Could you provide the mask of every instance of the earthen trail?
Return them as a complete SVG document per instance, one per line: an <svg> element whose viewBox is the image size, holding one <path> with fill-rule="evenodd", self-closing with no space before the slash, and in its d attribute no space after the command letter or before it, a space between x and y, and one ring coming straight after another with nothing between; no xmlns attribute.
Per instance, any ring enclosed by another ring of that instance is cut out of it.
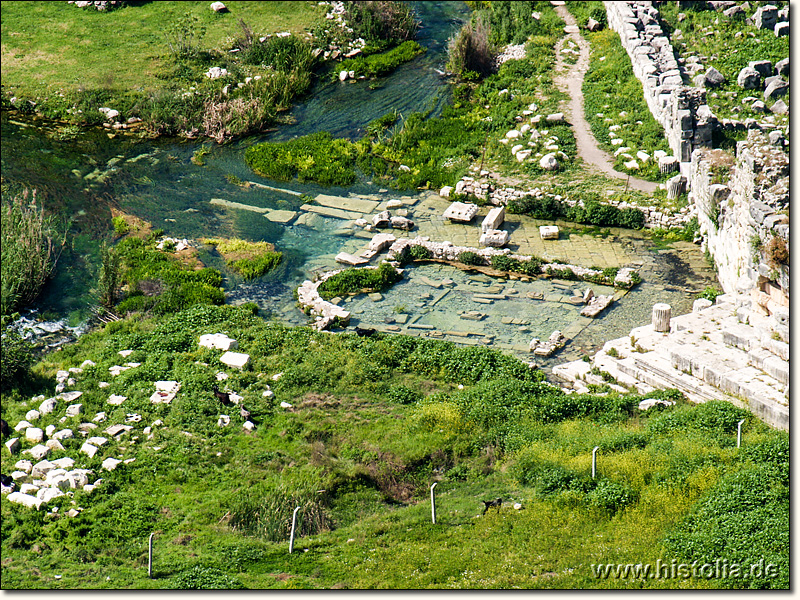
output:
<svg viewBox="0 0 800 600"><path fill-rule="evenodd" d="M613 156L599 148L588 123L584 117L584 103L582 89L585 74L588 69L590 53L589 43L577 32L573 32L559 42L556 48L556 70L558 74L554 79L555 86L570 96L569 103L564 107L568 120L572 125L576 140L578 156L607 175L627 181L629 175L613 169ZM579 45L580 53L577 63L566 71L560 51L564 42L569 37ZM658 188L658 184L630 176L629 188L652 193ZM577 22L565 6L555 6L555 10L568 26L577 26Z"/></svg>

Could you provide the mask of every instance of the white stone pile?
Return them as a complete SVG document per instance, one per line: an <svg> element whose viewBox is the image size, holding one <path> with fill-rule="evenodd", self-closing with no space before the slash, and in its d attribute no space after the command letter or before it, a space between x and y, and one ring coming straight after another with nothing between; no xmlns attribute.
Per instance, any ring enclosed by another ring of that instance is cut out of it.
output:
<svg viewBox="0 0 800 600"><path fill-rule="evenodd" d="M317 288L327 279L333 275L342 271L337 270L325 273L316 281L305 280L297 289L298 297L298 301L301 307L315 317L315 321L312 325L313 328L320 331L327 329L337 321L343 325L348 324L351 316L349 312L330 302L323 300L320 296Z"/></svg>

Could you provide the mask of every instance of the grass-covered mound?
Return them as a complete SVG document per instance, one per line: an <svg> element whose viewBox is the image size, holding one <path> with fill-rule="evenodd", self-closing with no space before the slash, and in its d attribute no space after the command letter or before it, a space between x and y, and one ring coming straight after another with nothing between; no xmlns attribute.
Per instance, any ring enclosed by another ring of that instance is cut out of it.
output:
<svg viewBox="0 0 800 600"><path fill-rule="evenodd" d="M104 258L104 275L101 279L102 294L109 299L108 306L120 313L150 311L156 314L170 314L197 304L221 305L226 301L222 287L222 275L218 270L201 266L197 260L191 260L191 266L175 256L168 244L161 250L156 247L161 231L152 232L147 238L128 237L119 242ZM121 301L115 307L113 299L117 298L117 282L122 289Z"/></svg>
<svg viewBox="0 0 800 600"><path fill-rule="evenodd" d="M133 431L111 440L91 459L78 451L85 440L78 434L48 458L70 456L105 480L91 494L78 490L36 511L2 500L3 588L488 588L657 588L788 587L787 435L773 432L749 414L723 402L691 406L672 391L650 395L677 400L678 406L639 412L637 395L567 395L542 381L542 374L498 351L412 337L336 335L266 323L246 308L197 306L168 317L115 322L48 356L33 368L43 382L40 393L53 396L54 373L90 359L96 363L76 375L84 415L59 423L65 403L36 424L73 428L102 410L108 417L99 429L138 413ZM620 578L597 565L688 561L722 556L745 561L744 548L754 548L780 575L755 578ZM229 369L218 360L223 352L197 346L200 334L226 332L251 359L245 370ZM213 384L239 393L258 428L245 434L238 411L223 407L210 391ZM3 417L13 425L38 403L15 391L2 395ZM169 405L149 401L156 380L179 380L181 389ZM121 349L134 351L125 359L141 365L111 378L107 368L119 363ZM287 553L292 510L299 505L295 554ZM437 481L437 524L430 524L429 486ZM154 531L154 579L147 578L147 539ZM108 456L135 460L101 472L100 463ZM2 472L7 473L19 459L2 450ZM736 423L745 418L743 448L736 449ZM481 517L483 501L498 497L504 502ZM598 478L591 479L591 450L598 445ZM121 406L107 404L110 393L128 396ZM221 412L230 415L229 427L216 426ZM75 506L83 509L76 518L64 514Z"/></svg>
<svg viewBox="0 0 800 600"><path fill-rule="evenodd" d="M257 278L269 272L279 264L282 258L282 253L274 251L274 245L267 242L251 242L240 239L228 239L210 238L202 241L208 244L213 245L226 261L227 266L246 280Z"/></svg>
<svg viewBox="0 0 800 600"><path fill-rule="evenodd" d="M284 142L266 142L252 146L245 152L245 161L257 174L279 181L289 181L297 177L301 182L312 181L325 185L346 186L356 182L356 174L353 168L356 151L352 143L346 139L334 139L329 132L319 132Z"/></svg>
<svg viewBox="0 0 800 600"><path fill-rule="evenodd" d="M402 276L393 266L387 263L382 263L377 269L363 268L356 268L346 269L331 276L319 285L318 290L319 296L326 300L334 297L365 292L379 292L388 288L399 280Z"/></svg>

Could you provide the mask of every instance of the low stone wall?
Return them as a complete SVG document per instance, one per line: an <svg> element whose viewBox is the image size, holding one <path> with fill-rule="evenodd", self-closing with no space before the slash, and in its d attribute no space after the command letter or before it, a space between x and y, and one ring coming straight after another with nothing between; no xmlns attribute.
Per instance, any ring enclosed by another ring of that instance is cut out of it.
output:
<svg viewBox="0 0 800 600"><path fill-rule="evenodd" d="M469 176L464 176L456 185L454 189L456 194L465 194L487 199L491 204L499 206L506 206L509 201L520 199L528 196L538 198L549 197L573 207L582 201L573 199L557 194L552 194L535 187L529 190L522 190L510 187L497 188L490 180L482 178L478 180ZM685 207L675 214L664 213L655 206L641 206L618 200L611 200L607 203L620 209L629 208L636 208L644 213L646 228L663 228L667 229L684 227L694 215L693 207Z"/></svg>
<svg viewBox="0 0 800 600"><path fill-rule="evenodd" d="M750 130L747 140L738 143L735 162L720 150L695 150L692 159L690 201L696 206L700 230L704 237L704 246L713 257L721 286L726 293L747 293L753 289L771 295L771 300L788 307L789 287L789 266L774 262L774 247L784 245L788 258L789 242L789 156L780 145L773 144L760 130Z"/></svg>
<svg viewBox="0 0 800 600"><path fill-rule="evenodd" d="M692 151L699 148L710 147L715 117L706 103L705 90L684 86L681 71L669 40L664 34L659 23L658 11L650 1L627 2L605 1L609 26L620 35L621 42L631 59L634 73L643 85L645 99L653 116L664 128L670 147L681 164L681 172L687 176Z"/></svg>

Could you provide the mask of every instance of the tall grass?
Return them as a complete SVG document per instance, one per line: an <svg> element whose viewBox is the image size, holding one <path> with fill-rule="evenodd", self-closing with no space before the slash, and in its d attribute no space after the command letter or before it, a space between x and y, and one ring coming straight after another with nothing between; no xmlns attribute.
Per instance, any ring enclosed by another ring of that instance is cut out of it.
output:
<svg viewBox="0 0 800 600"><path fill-rule="evenodd" d="M26 190L21 193L2 200L1 214L2 218L0 235L2 256L0 263L2 290L0 306L4 315L24 306L36 298L45 282L54 270L65 240L65 233L59 229L54 218L45 214L43 208L36 204L36 191L30 192Z"/></svg>

